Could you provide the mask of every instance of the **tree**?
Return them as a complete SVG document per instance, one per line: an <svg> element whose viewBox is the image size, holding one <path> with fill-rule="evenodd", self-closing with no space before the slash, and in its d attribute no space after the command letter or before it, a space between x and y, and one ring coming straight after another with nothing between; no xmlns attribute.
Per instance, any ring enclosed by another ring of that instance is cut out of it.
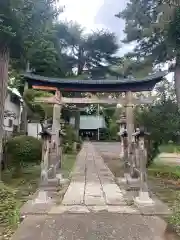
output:
<svg viewBox="0 0 180 240"><path fill-rule="evenodd" d="M137 0L131 0L127 5L126 9L117 15L117 17L122 18L126 21L125 31L126 37L124 40L125 43L134 42L135 46L134 52L131 56L136 56L140 59L146 60L148 63L156 65L156 64L163 63L173 60L176 62L173 70L175 74L175 83L176 95L179 108L180 106L180 42L179 38L180 34L179 26L180 22L180 8L172 4L164 3L164 1L154 0L156 1L146 0L139 1Z"/></svg>
<svg viewBox="0 0 180 240"><path fill-rule="evenodd" d="M52 26L52 21L55 16L54 11L53 5L54 1L41 0L2 0L0 3L0 163L2 156L2 141L3 133L4 111L4 105L7 88L9 64L10 60L17 59L17 62L24 63L25 66L29 60L29 53L31 48L36 40L41 38L43 32ZM13 64L13 61L10 62Z"/></svg>
<svg viewBox="0 0 180 240"><path fill-rule="evenodd" d="M108 70L107 66L111 65L112 63L116 63L118 58L113 55L117 52L119 47L117 43L116 36L112 33L102 30L103 31L98 31L88 35L84 34L84 29L79 25L75 23L69 22L71 23L63 23L57 24L56 28L57 32L57 35L59 39L59 44L61 45L62 49L73 61L73 67L77 69L77 75L82 75L84 69L91 73L93 69L97 68L103 72Z"/></svg>
<svg viewBox="0 0 180 240"><path fill-rule="evenodd" d="M162 144L169 144L169 140L179 144L179 132L180 124L179 120L180 114L177 105L175 101L175 94L174 87L167 79L157 84L155 91L156 95L156 100L153 105L149 106L137 106L135 109L135 124L137 127L142 126L150 133L150 136L151 144L148 144L149 153L148 162L150 163L156 156L159 152L159 146Z"/></svg>
<svg viewBox="0 0 180 240"><path fill-rule="evenodd" d="M35 43L33 45L29 54L29 59L31 68L33 72L34 73L39 75L55 77L64 77L66 73L62 67L61 55L59 51L56 47L53 39L49 39L53 36L54 32L49 32L40 39L37 39Z"/></svg>
<svg viewBox="0 0 180 240"><path fill-rule="evenodd" d="M10 46L18 34L17 21L14 7L11 2L10 0L5 0L0 2L0 165L1 167L2 149L2 139L3 133L4 113L4 106L7 88L8 76L8 71L9 61L10 49L9 51ZM16 40L15 43L17 43Z"/></svg>
<svg viewBox="0 0 180 240"><path fill-rule="evenodd" d="M119 76L124 77L132 76L136 78L141 78L145 77L150 73L152 72L152 65L145 61L146 60L141 60L141 61L136 58L132 58L128 56L124 56L121 60L121 61L118 66L116 64L115 66L113 65L112 64L111 69L119 75Z"/></svg>

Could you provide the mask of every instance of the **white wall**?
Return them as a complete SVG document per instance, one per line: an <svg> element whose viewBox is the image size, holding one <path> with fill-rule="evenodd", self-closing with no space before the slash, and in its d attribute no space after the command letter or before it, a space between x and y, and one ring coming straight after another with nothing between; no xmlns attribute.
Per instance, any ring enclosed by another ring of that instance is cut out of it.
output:
<svg viewBox="0 0 180 240"><path fill-rule="evenodd" d="M4 118L4 130L10 132L14 131L13 130L13 125L15 125L19 127L20 123L21 113L21 109L20 104L18 105L19 104L14 104L14 103L10 101L10 93L8 93L5 101L5 110L11 111L11 112L15 113L16 117L16 119L15 119L12 117L10 117ZM9 119L12 119L13 123L12 127L9 127Z"/></svg>
<svg viewBox="0 0 180 240"><path fill-rule="evenodd" d="M103 116L95 116L87 115L84 115L80 116L80 128L81 130L90 129L94 130L95 129L101 128L105 128L106 126L105 120ZM70 124L74 126L75 124L75 119L76 118L72 117L70 119Z"/></svg>
<svg viewBox="0 0 180 240"><path fill-rule="evenodd" d="M40 138L39 132L40 133L42 129L41 130L41 125L38 123L28 123L28 136L31 136L36 138Z"/></svg>

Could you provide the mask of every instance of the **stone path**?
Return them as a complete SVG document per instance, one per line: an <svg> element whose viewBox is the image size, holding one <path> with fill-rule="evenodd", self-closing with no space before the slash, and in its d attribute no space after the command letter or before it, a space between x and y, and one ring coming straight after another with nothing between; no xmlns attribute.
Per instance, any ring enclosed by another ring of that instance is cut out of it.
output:
<svg viewBox="0 0 180 240"><path fill-rule="evenodd" d="M69 187L66 193L62 202L61 206L52 208L51 213L58 213L66 211L77 212L101 211L106 210L112 212L126 212L128 213L137 212L137 210L129 206L126 206L123 196L123 191L119 188L115 182L114 177L109 168L105 165L103 160L101 156L96 152L94 146L89 143L85 143L83 149L78 155L76 164L72 174L72 179Z"/></svg>
<svg viewBox="0 0 180 240"><path fill-rule="evenodd" d="M131 206L128 206L125 201L123 196L124 192L116 184L113 176L111 172L104 163L102 158L95 150L94 146L89 143L85 143L81 152L79 153L75 167L72 173L72 179L61 205L52 207L48 215L27 216L14 236L12 240L30 240L34 239L45 240L101 240L119 240L166 240L164 233L167 224L163 220L156 216L142 216L138 210ZM176 238L171 238L172 240Z"/></svg>

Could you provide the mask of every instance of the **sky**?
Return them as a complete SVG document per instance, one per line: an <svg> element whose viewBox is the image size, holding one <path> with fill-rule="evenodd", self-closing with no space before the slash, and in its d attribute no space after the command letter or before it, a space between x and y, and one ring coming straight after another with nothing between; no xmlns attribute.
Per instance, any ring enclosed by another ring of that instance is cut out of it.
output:
<svg viewBox="0 0 180 240"><path fill-rule="evenodd" d="M70 21L70 20L78 22L80 24L85 27L87 32L90 32L97 29L107 29L116 34L118 38L118 41L121 46L119 53L121 55L130 50L134 47L131 45L122 46L120 40L122 40L124 36L123 32L124 26L124 21L117 18L115 16L117 13L124 9L128 0L89 0L91 1L83 0L60 0L60 4L64 6L65 6L64 13L60 14L60 19Z"/></svg>

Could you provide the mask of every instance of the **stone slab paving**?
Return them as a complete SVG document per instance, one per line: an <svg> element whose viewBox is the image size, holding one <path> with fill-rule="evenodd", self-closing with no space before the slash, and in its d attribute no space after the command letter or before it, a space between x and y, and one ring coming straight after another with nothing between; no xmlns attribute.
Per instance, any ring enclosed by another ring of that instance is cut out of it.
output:
<svg viewBox="0 0 180 240"><path fill-rule="evenodd" d="M72 174L72 179L69 187L66 193L62 202L62 205L75 205L98 206L104 206L104 209L107 209L105 205L125 205L125 201L124 201L122 192L115 182L114 177L110 170L104 163L102 158L91 143L85 143L77 158L76 164Z"/></svg>

